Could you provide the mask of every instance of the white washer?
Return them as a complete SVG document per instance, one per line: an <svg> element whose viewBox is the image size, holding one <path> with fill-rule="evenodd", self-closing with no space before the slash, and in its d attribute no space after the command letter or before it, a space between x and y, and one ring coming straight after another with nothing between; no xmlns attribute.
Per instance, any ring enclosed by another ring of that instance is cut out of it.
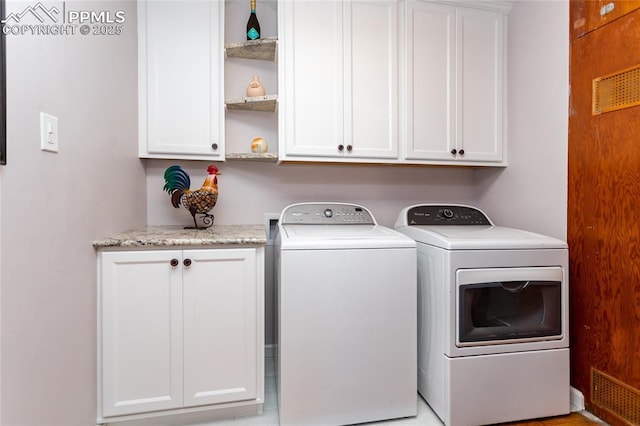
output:
<svg viewBox="0 0 640 426"><path fill-rule="evenodd" d="M377 225L371 213L363 206L340 203L302 203L286 207L280 217L278 238L276 242L278 273L278 347L277 380L280 424L293 426L312 425L343 425L417 415L417 388L416 379L417 357L417 320L416 245L413 240L391 229Z"/></svg>
<svg viewBox="0 0 640 426"><path fill-rule="evenodd" d="M447 426L482 425L567 414L570 410L568 304L568 250L565 242L549 237L521 230L497 226L480 210L470 206L426 204L406 207L399 214L394 228L417 241L418 267L418 388L420 393Z"/></svg>

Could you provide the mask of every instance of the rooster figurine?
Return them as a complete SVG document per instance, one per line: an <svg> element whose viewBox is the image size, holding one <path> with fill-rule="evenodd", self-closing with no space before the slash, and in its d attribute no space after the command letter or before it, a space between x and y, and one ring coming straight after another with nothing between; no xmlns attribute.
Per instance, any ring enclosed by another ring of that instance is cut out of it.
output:
<svg viewBox="0 0 640 426"><path fill-rule="evenodd" d="M210 165L207 170L209 174L206 178L201 188L194 191L190 191L190 177L182 167L176 165L172 165L165 170L164 175L165 183L163 190L170 194L173 207L178 208L181 204L192 214L195 229L207 228L213 225L214 216L208 212L215 206L218 196L218 192L217 177L220 173L216 166ZM203 215L202 220L205 226L199 226L195 215Z"/></svg>

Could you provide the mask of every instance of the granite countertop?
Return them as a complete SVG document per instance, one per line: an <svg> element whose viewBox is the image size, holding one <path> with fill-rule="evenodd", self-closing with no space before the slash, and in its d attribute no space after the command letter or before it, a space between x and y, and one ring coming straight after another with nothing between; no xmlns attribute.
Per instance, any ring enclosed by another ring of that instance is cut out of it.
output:
<svg viewBox="0 0 640 426"><path fill-rule="evenodd" d="M230 245L265 245L267 241L265 227L264 225L215 225L206 229L186 229L182 226L148 226L142 229L129 231L106 238L93 241L94 248L119 247L156 247L189 246Z"/></svg>

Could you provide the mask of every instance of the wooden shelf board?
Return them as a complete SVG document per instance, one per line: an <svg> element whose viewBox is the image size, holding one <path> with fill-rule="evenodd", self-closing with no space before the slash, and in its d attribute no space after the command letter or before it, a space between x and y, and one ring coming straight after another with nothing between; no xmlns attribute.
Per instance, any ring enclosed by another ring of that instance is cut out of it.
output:
<svg viewBox="0 0 640 426"><path fill-rule="evenodd" d="M274 37L237 43L229 43L225 44L225 51L226 57L274 61L276 57L277 49L277 38Z"/></svg>
<svg viewBox="0 0 640 426"><path fill-rule="evenodd" d="M278 153L227 153L225 157L228 160L244 160L253 161L274 162L278 161Z"/></svg>
<svg viewBox="0 0 640 426"><path fill-rule="evenodd" d="M277 95L265 95L267 96L249 97L244 97L240 99L229 99L225 101L225 103L227 110L241 110L256 111L275 112L277 107Z"/></svg>

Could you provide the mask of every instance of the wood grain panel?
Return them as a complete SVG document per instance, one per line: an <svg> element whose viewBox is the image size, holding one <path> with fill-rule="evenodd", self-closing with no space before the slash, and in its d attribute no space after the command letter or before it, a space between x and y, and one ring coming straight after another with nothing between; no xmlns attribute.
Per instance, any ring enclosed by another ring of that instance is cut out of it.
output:
<svg viewBox="0 0 640 426"><path fill-rule="evenodd" d="M640 105L594 116L591 112L591 87L593 79L640 63L640 10L636 10L571 42L571 85L569 131L568 239L570 248L571 310L572 384L585 394L587 407L597 415L614 424L619 421L600 411L590 403L590 370L592 366L640 390Z"/></svg>
<svg viewBox="0 0 640 426"><path fill-rule="evenodd" d="M572 40L598 28L636 9L640 8L640 1L634 0L570 0L570 34ZM602 7L611 8L610 12L601 15Z"/></svg>
<svg viewBox="0 0 640 426"><path fill-rule="evenodd" d="M586 417L580 413L572 413L568 415L537 419L519 422L503 423L502 426L574 426L599 425L603 424L599 420Z"/></svg>

